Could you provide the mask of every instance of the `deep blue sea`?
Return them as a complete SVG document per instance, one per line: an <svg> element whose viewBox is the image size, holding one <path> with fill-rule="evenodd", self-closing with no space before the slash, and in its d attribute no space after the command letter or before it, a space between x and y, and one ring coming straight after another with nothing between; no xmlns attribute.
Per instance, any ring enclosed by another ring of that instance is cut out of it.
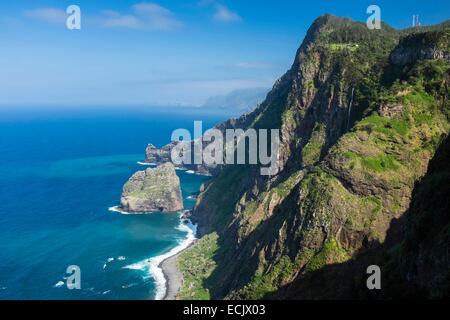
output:
<svg viewBox="0 0 450 320"><path fill-rule="evenodd" d="M203 120L204 130L227 117L223 115L137 109L93 110L85 111L73 109L61 111L31 108L26 110L0 111L0 299L154 299L156 292L156 285L147 260L169 252L185 240L188 235L186 228L180 228L180 217L178 213L168 214L124 215L107 209L119 203L122 186L134 172L146 168L136 163L143 160L146 145L150 142L160 147L170 141L172 131L177 128L185 128L193 132L193 120ZM206 177L188 174L177 170L181 180L185 207L190 209L196 201L187 197L197 191ZM69 290L65 284L67 276L66 269L69 265L78 265L81 271L81 290Z"/></svg>

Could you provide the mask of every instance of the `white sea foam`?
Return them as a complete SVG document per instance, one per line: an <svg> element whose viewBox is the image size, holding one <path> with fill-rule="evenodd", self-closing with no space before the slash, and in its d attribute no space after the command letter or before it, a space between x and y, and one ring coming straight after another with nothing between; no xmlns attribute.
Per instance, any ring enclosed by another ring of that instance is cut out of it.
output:
<svg viewBox="0 0 450 320"><path fill-rule="evenodd" d="M203 173L197 172L193 170L188 170L186 171L185 172L185 173L190 174L194 174L200 176L207 176L209 177L213 175L207 173Z"/></svg>
<svg viewBox="0 0 450 320"><path fill-rule="evenodd" d="M133 270L145 270L145 269L147 266L148 260L146 260L136 263L125 266L122 268Z"/></svg>
<svg viewBox="0 0 450 320"><path fill-rule="evenodd" d="M112 206L114 207L109 207L108 210L113 212L117 212L123 214L129 214L128 212L124 211L118 206Z"/></svg>
<svg viewBox="0 0 450 320"><path fill-rule="evenodd" d="M132 283L130 284L122 285L122 288L125 289L139 285L136 283Z"/></svg>
<svg viewBox="0 0 450 320"><path fill-rule="evenodd" d="M123 210L122 210L120 206L112 206L114 207L109 207L108 210L114 212L120 213L126 215L136 215L145 214L148 212L130 212Z"/></svg>
<svg viewBox="0 0 450 320"><path fill-rule="evenodd" d="M211 177L212 175L208 173L204 173L196 172L194 173L199 176L204 176Z"/></svg>
<svg viewBox="0 0 450 320"><path fill-rule="evenodd" d="M58 281L53 287L55 288L62 287L65 283L62 281Z"/></svg>
<svg viewBox="0 0 450 320"><path fill-rule="evenodd" d="M187 248L196 238L196 229L198 228L187 219L181 219L181 213L180 215L180 223L177 229L181 231L187 232L186 238L179 242L178 246L175 247L166 253L137 263L126 266L124 268L135 270L145 270L148 268L149 273L155 282L156 289L155 300L159 300L163 299L165 295L167 290L166 281L162 268L160 266L161 263L168 258L177 254Z"/></svg>
<svg viewBox="0 0 450 320"><path fill-rule="evenodd" d="M187 199L195 199L198 197L191 195L190 195L185 198Z"/></svg>
<svg viewBox="0 0 450 320"><path fill-rule="evenodd" d="M156 165L155 163L151 163L138 161L137 164L145 166L156 166Z"/></svg>
<svg viewBox="0 0 450 320"><path fill-rule="evenodd" d="M122 261L126 260L127 259L123 256L119 256L118 258L117 256L117 260Z"/></svg>
<svg viewBox="0 0 450 320"><path fill-rule="evenodd" d="M109 257L111 258L108 258L106 262L105 262L103 266L103 270L105 270L109 263L113 262L115 260L114 257ZM121 257L117 258L118 261L119 259Z"/></svg>
<svg viewBox="0 0 450 320"><path fill-rule="evenodd" d="M155 166L159 165L157 163L153 163L138 161L137 164L144 166ZM175 170L182 171L184 171L189 170L187 168L183 167L175 167Z"/></svg>

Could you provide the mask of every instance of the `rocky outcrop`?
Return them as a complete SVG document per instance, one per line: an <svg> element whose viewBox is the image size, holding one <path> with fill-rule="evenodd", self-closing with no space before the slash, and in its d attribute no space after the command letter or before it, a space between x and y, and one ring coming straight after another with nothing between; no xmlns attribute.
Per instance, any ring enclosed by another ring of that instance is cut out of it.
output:
<svg viewBox="0 0 450 320"><path fill-rule="evenodd" d="M174 144L170 144L166 145L160 149L159 149L155 146L152 144L148 144L147 148L146 149L146 162L152 164L160 164L168 162L171 162L171 149L173 148Z"/></svg>
<svg viewBox="0 0 450 320"><path fill-rule="evenodd" d="M121 209L128 212L142 213L149 212L175 212L183 209L183 204L180 186L180 181L175 171L175 167L170 163L166 163L154 168L149 168L143 171L136 172L128 181L124 186L121 199Z"/></svg>
<svg viewBox="0 0 450 320"><path fill-rule="evenodd" d="M390 57L391 61L394 65L401 66L413 63L420 59L425 59L430 60L441 59L450 62L450 54L447 47L450 37L450 31L446 30L435 31L420 33L415 33L407 36L402 39L399 46L393 51Z"/></svg>
<svg viewBox="0 0 450 320"><path fill-rule="evenodd" d="M145 162L150 164L154 164L158 165L163 163L172 162L171 153L173 148L182 143L189 145L185 148L190 148L190 150L194 150L193 141L187 142L179 141L174 141L158 149L153 144L149 144L146 149L146 158ZM215 173L217 169L217 165L195 164L192 156L190 163L174 164L177 168L187 170L191 170L198 174L211 176Z"/></svg>
<svg viewBox="0 0 450 320"><path fill-rule="evenodd" d="M181 144L185 144L187 149L194 150L194 141L173 141L159 149L152 144L148 144L146 151L146 163L159 165L168 162L172 162L171 153L173 148ZM214 129L217 129L221 131L224 137L227 129L243 129L248 127L258 113L255 110L254 112L246 113L237 119L233 118L227 120L214 126ZM188 170L191 170L198 174L212 176L219 172L221 165L214 165L216 164L209 165L205 163L195 164L192 152L191 153L191 163L175 164L176 167ZM202 138L199 138L200 141L204 150L210 142L202 141Z"/></svg>
<svg viewBox="0 0 450 320"><path fill-rule="evenodd" d="M392 117L401 115L404 106L400 104L381 104L379 109L378 111L382 117Z"/></svg>

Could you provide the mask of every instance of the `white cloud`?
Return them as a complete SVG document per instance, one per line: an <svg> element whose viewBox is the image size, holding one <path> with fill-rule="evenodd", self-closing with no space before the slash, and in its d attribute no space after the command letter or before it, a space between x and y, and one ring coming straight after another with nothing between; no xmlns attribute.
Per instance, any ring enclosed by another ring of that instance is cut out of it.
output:
<svg viewBox="0 0 450 320"><path fill-rule="evenodd" d="M103 15L99 20L100 20L100 25L103 27L108 28L119 27L137 29L139 28L141 23L138 18L132 15L124 15L114 11L105 11L104 10Z"/></svg>
<svg viewBox="0 0 450 320"><path fill-rule="evenodd" d="M126 12L121 12L110 10L103 10L100 15L83 18L95 25L107 28L125 28L152 31L168 31L176 29L184 25L181 21L177 19L174 13L158 4L149 2L142 2L134 5ZM49 23L55 23L60 24L65 22L68 16L64 10L56 8L40 8L32 10L28 10L23 14L27 17L42 21Z"/></svg>
<svg viewBox="0 0 450 320"><path fill-rule="evenodd" d="M240 62L235 65L236 67L246 69L264 69L272 67L272 65L268 63L260 62Z"/></svg>
<svg viewBox="0 0 450 320"><path fill-rule="evenodd" d="M42 21L49 23L53 23L58 24L63 23L67 20L67 15L64 10L55 8L40 8L36 9L30 10L25 11L24 15L27 17Z"/></svg>
<svg viewBox="0 0 450 320"><path fill-rule="evenodd" d="M216 10L213 16L214 21L225 22L234 22L241 21L242 19L238 14L232 11L223 5L218 4L216 7Z"/></svg>
<svg viewBox="0 0 450 320"><path fill-rule="evenodd" d="M270 69L274 67L274 65L270 63L266 62L253 61L242 61L244 62L232 63L234 64L217 65L216 67L220 69L233 70L241 70L239 71L248 70L255 70Z"/></svg>
<svg viewBox="0 0 450 320"><path fill-rule="evenodd" d="M182 22L177 19L171 11L155 3L143 3L136 4L131 7L131 13L127 14L114 11L104 11L100 19L100 24L104 27L119 27L152 31L168 31L176 29L182 26Z"/></svg>

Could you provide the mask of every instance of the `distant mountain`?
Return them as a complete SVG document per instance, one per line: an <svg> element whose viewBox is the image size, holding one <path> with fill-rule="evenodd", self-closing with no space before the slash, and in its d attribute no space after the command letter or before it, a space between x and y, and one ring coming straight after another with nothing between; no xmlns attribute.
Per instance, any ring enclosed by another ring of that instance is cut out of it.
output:
<svg viewBox="0 0 450 320"><path fill-rule="evenodd" d="M232 91L228 94L220 95L208 98L202 107L220 109L224 109L240 111L245 112L253 110L260 103L264 100L266 96L270 89L268 88L251 88L247 89L240 89Z"/></svg>

